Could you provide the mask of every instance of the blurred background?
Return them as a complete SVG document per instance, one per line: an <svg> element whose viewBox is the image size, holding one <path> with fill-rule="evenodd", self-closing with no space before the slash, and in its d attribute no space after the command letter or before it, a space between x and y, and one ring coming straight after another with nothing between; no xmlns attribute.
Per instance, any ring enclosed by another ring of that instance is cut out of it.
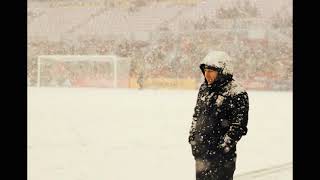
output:
<svg viewBox="0 0 320 180"><path fill-rule="evenodd" d="M292 2L288 0L210 0L204 1L194 0L63 0L28 0L28 78L29 86L36 86L39 74L42 86L67 86L113 87L113 76L117 74L119 86L127 88L139 88L141 84L145 88L197 89L202 79L199 69L199 63L210 49L226 51L234 60L235 77L248 89L271 90L292 90ZM126 62L119 66L120 72L115 73L113 63L97 63L91 55L113 55L127 58ZM67 61L65 57L41 59L42 65L38 68L38 59L40 55L83 55L87 59L82 61L75 57ZM42 72L38 74L38 70Z"/></svg>

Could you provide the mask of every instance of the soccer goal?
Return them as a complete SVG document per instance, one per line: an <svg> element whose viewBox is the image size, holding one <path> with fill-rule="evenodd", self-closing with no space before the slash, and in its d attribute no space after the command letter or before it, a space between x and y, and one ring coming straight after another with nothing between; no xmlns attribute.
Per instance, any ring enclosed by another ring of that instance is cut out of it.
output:
<svg viewBox="0 0 320 180"><path fill-rule="evenodd" d="M39 55L37 61L37 87L96 87L125 88L129 87L129 83L130 59L113 55Z"/></svg>

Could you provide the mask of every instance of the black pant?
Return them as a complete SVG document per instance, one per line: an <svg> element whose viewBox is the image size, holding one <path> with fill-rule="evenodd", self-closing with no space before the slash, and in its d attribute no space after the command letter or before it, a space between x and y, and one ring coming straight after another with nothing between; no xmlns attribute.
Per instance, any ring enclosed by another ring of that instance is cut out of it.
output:
<svg viewBox="0 0 320 180"><path fill-rule="evenodd" d="M236 164L236 157L227 160L223 160L219 158L215 159L211 159L199 158L196 159L196 180L233 180L233 175L235 170Z"/></svg>

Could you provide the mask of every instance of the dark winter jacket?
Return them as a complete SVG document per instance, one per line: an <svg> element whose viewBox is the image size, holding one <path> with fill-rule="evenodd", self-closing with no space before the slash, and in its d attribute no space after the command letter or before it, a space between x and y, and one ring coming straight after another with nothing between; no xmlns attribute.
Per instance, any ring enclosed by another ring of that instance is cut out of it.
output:
<svg viewBox="0 0 320 180"><path fill-rule="evenodd" d="M229 61L230 58L222 52L213 52L206 57L199 67L204 75L204 68L206 65L218 67L218 78L210 86L205 79L199 90L196 106L194 109L193 119L190 131L189 142L191 144L192 152L195 157L212 158L218 157L231 158L236 156L236 145L243 135L246 135L247 129L249 105L248 93L238 84L234 81L231 65Z"/></svg>

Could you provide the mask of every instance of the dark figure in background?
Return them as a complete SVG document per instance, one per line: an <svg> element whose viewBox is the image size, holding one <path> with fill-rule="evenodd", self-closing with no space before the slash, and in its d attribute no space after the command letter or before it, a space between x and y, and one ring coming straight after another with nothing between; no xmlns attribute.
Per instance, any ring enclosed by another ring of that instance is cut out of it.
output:
<svg viewBox="0 0 320 180"><path fill-rule="evenodd" d="M201 85L198 94L196 106L194 110L192 123L188 140L191 146L192 152L196 162L196 180L233 180L233 176L236 166L236 145L240 138L247 133L247 129L249 105L248 93L233 79L233 72L230 61L230 57L224 52L218 51L210 51L199 66L204 76L204 81Z"/></svg>
<svg viewBox="0 0 320 180"><path fill-rule="evenodd" d="M144 81L144 75L143 71L141 71L138 76L137 82L139 86L139 89L143 89Z"/></svg>

